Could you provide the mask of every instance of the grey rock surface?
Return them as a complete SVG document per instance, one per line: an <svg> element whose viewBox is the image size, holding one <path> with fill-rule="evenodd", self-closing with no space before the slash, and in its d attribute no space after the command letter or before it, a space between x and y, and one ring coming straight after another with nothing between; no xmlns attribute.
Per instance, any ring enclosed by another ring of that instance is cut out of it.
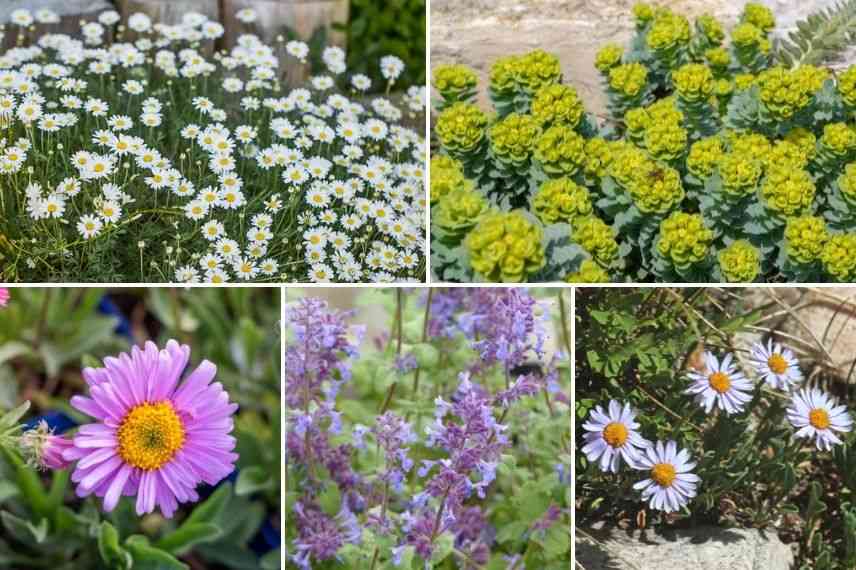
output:
<svg viewBox="0 0 856 570"><path fill-rule="evenodd" d="M726 529L715 527L700 527L659 533L651 531L608 531L588 529L584 532L595 540L582 538L578 532L575 547L575 560L586 570L790 570L793 563L793 552L772 532L763 532L756 529Z"/></svg>
<svg viewBox="0 0 856 570"><path fill-rule="evenodd" d="M11 12L20 9L26 9L32 12L41 9L49 9L61 16L69 16L81 14L87 14L113 8L113 4L106 0L2 0L0 3L0 23L5 23L9 21Z"/></svg>

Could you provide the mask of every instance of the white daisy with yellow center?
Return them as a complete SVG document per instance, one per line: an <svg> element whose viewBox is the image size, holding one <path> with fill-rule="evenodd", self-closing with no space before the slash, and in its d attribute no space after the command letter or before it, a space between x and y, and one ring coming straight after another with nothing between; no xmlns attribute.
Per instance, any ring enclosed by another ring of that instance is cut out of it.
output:
<svg viewBox="0 0 856 570"><path fill-rule="evenodd" d="M751 400L753 385L733 364L733 356L728 354L720 361L710 352L704 352L705 368L703 372L692 371L688 374L693 384L684 392L695 396L695 400L704 407L709 414L715 405L729 415L742 412L745 404Z"/></svg>
<svg viewBox="0 0 856 570"><path fill-rule="evenodd" d="M636 469L648 472L648 477L632 486L642 494L642 499L648 501L650 508L670 513L680 511L697 493L697 488L700 478L690 471L696 466L686 449L678 450L676 442L671 440L665 443L661 440L640 454Z"/></svg>
<svg viewBox="0 0 856 570"><path fill-rule="evenodd" d="M751 347L750 359L753 366L760 377L771 387L775 389L789 390L802 382L804 377L799 367L799 362L791 350L783 347L778 342L774 345L771 338L766 346L760 343L756 343Z"/></svg>
<svg viewBox="0 0 856 570"><path fill-rule="evenodd" d="M650 442L641 437L637 430L640 426L635 420L635 413L628 404L621 405L616 400L610 400L606 411L599 405L592 410L587 421L582 427L589 433L584 434L585 444L582 449L589 461L593 462L598 461L601 471L617 472L622 458L630 466L634 465L642 450L650 446Z"/></svg>
<svg viewBox="0 0 856 570"><path fill-rule="evenodd" d="M837 405L837 400L833 397L818 389L802 389L793 394L790 406L787 410L787 417L791 424L798 429L794 436L798 438L813 438L818 449L823 450L831 450L833 445L838 445L843 443L836 433L846 433L852 430L853 421L845 405Z"/></svg>

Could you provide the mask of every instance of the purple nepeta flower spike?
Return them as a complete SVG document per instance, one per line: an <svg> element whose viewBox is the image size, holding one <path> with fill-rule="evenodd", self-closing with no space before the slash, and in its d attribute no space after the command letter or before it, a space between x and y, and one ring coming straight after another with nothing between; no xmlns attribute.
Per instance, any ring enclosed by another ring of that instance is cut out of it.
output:
<svg viewBox="0 0 856 570"><path fill-rule="evenodd" d="M532 532L542 531L546 531L556 523L561 515L562 511L557 505L551 504L550 506L542 517L533 523L532 528Z"/></svg>
<svg viewBox="0 0 856 570"><path fill-rule="evenodd" d="M367 432L371 429L366 426L359 424L355 424L352 430L352 443L355 448L360 449L365 449L366 445L364 441L364 437Z"/></svg>
<svg viewBox="0 0 856 570"><path fill-rule="evenodd" d="M543 345L545 337L545 329L542 318L536 317L536 301L526 290L518 288L485 288L473 290L466 300L468 312L460 318L459 323L466 336L471 339L473 348L479 351L486 367L499 362L507 369L522 364L530 352L540 357L543 353Z"/></svg>
<svg viewBox="0 0 856 570"><path fill-rule="evenodd" d="M314 505L304 505L297 501L292 509L297 517L298 538L293 542L297 553L292 556L292 561L303 569L311 569L309 561L310 557L319 561L327 560L334 557L337 551L344 545L346 541L344 536L335 520L324 513Z"/></svg>
<svg viewBox="0 0 856 570"><path fill-rule="evenodd" d="M455 321L455 315L463 305L469 292L463 288L438 289L432 294L428 332L430 338L444 337L452 338L459 329L459 325Z"/></svg>
<svg viewBox="0 0 856 570"><path fill-rule="evenodd" d="M344 381L350 378L351 360L358 356L358 347L364 331L364 327L349 327L345 320L350 314L327 309L326 301L310 298L302 298L298 304L286 310L285 325L294 335L294 341L287 344L285 352L285 368L286 372L285 395L286 405L293 409L307 409L311 402L320 402L324 399L334 399L338 386L328 391L324 398L322 384L328 381Z"/></svg>
<svg viewBox="0 0 856 570"><path fill-rule="evenodd" d="M389 483L397 492L401 492L403 488L404 473L409 472L413 465L413 461L409 458L407 445L416 441L416 436L412 429L411 424L392 412L388 412L376 418L376 423L372 432L380 448L384 451L385 461L385 468L379 478Z"/></svg>

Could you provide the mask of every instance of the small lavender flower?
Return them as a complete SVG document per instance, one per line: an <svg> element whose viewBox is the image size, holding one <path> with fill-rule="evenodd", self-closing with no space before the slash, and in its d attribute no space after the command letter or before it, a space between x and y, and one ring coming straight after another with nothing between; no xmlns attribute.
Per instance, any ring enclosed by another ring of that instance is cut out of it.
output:
<svg viewBox="0 0 856 570"><path fill-rule="evenodd" d="M401 374L407 374L418 368L418 363L415 355L411 353L407 353L407 354L396 357L394 364L395 369Z"/></svg>
<svg viewBox="0 0 856 570"><path fill-rule="evenodd" d="M508 390L498 392L495 398L498 404L504 407L508 406L515 401L525 396L530 396L537 393L541 389L542 381L534 374L520 375L511 385Z"/></svg>
<svg viewBox="0 0 856 570"><path fill-rule="evenodd" d="M535 521L532 526L532 532L545 531L552 527L558 520L562 513L561 509L556 504L551 504L550 506L541 518Z"/></svg>
<svg viewBox="0 0 856 570"><path fill-rule="evenodd" d="M507 370L523 363L530 351L540 358L543 354L543 345L545 338L545 330L540 318L535 315L537 302L526 290L518 288L480 288L472 291L467 300L468 313L464 314L459 321L464 334L471 339L473 348L478 350L485 365L489 366L496 363L502 363Z"/></svg>
<svg viewBox="0 0 856 570"><path fill-rule="evenodd" d="M291 555L291 559L301 570L311 570L310 558L320 561L331 559L346 542L346 537L340 528L335 519L327 515L314 505L307 505L297 502L292 509L297 517L298 538L294 542L296 553Z"/></svg>
<svg viewBox="0 0 856 570"><path fill-rule="evenodd" d="M431 339L441 337L452 338L459 330L455 315L464 304L469 292L466 288L455 288L441 289L437 288L432 294L429 313L428 334Z"/></svg>
<svg viewBox="0 0 856 570"><path fill-rule="evenodd" d="M320 299L304 298L294 307L287 309L285 321L287 329L294 333L294 341L287 344L285 352L285 366L286 374L285 395L286 405L293 409L307 409L311 401L320 402L323 394L325 400L334 399L339 385L350 378L351 360L358 357L358 347L364 332L364 327L349 327L346 321L348 314L327 309L327 303ZM329 380L333 387L323 391L322 384ZM352 342L349 338L349 334L356 339Z"/></svg>
<svg viewBox="0 0 856 570"><path fill-rule="evenodd" d="M435 472L426 483L423 492L416 495L411 506L418 514L408 516L406 543L414 546L420 555L427 559L433 551L433 540L442 532L454 528L460 516L465 515L464 501L474 493L483 498L485 489L494 480L500 454L509 443L503 432L508 428L494 420L490 397L470 381L468 373L461 373L459 386L452 404L440 399L436 399L435 421L426 428L426 445L444 450L449 457L438 460L423 460L417 475L427 476ZM437 510L427 504L431 497L439 502ZM430 531L426 527L426 520L430 522Z"/></svg>
<svg viewBox="0 0 856 570"><path fill-rule="evenodd" d="M375 438L385 455L386 461L385 471L381 475L381 479L391 485L397 492L401 492L404 474L410 471L413 466L413 462L408 455L409 449L405 446L418 440L410 424L392 411L377 417L375 425L372 431Z"/></svg>

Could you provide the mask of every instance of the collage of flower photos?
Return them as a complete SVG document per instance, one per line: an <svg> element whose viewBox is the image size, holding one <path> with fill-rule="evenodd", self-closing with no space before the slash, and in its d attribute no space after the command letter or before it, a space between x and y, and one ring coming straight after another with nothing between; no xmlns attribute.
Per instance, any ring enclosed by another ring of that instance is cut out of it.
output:
<svg viewBox="0 0 856 570"><path fill-rule="evenodd" d="M855 570L856 553L856 0L0 0L0 570Z"/></svg>

